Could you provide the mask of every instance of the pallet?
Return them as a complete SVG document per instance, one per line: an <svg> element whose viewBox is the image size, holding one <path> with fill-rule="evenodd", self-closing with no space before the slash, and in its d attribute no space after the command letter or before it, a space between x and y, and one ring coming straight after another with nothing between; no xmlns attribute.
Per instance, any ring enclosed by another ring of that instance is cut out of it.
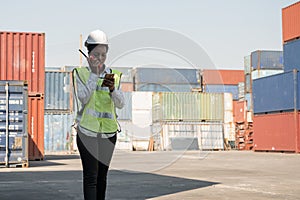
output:
<svg viewBox="0 0 300 200"><path fill-rule="evenodd" d="M8 169L9 168L28 168L29 166L29 162L25 162L27 163L9 163ZM6 168L6 167L5 163L0 163L0 168Z"/></svg>

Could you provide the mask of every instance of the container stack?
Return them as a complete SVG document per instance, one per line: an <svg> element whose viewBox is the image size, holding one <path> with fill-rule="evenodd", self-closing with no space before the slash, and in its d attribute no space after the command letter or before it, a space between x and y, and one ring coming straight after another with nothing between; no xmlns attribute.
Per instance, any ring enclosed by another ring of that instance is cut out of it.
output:
<svg viewBox="0 0 300 200"><path fill-rule="evenodd" d="M211 93L173 92L162 92L158 93L153 93L152 122L153 121L152 129L154 141L154 150L194 150L198 149L205 150L224 150L223 122L224 120L224 94Z"/></svg>
<svg viewBox="0 0 300 200"><path fill-rule="evenodd" d="M232 95L233 100L238 100L239 98L239 83L244 82L244 74L243 70L202 70L201 75L202 73L202 79L203 83L202 87L204 92L213 93L231 93Z"/></svg>
<svg viewBox="0 0 300 200"><path fill-rule="evenodd" d="M53 69L55 68L46 68L45 75L46 80L45 83L45 101L44 130L45 152L46 154L55 153L69 153L77 150L76 141L76 134L74 129L72 129L72 124L74 123L73 100L73 88L71 68L69 71L59 68Z"/></svg>
<svg viewBox="0 0 300 200"><path fill-rule="evenodd" d="M256 151L265 151L300 152L299 115L299 94L300 88L299 84L300 78L299 74L300 64L299 54L300 22L300 2L294 4L282 9L283 41L284 50L283 54L284 60L284 73L274 75L258 79L253 81L254 118L254 139L255 145L254 147Z"/></svg>
<svg viewBox="0 0 300 200"><path fill-rule="evenodd" d="M0 81L0 167L9 167L13 165L15 166L28 167L28 133L27 129L28 121L28 93L27 83L24 81Z"/></svg>
<svg viewBox="0 0 300 200"><path fill-rule="evenodd" d="M4 32L0 31L0 47L1 51L0 58L0 80L4 81L9 80L27 81L28 85L28 132L29 136L28 147L28 156L29 160L42 160L44 157L44 91L45 73L44 69L45 61L45 33L11 32Z"/></svg>
<svg viewBox="0 0 300 200"><path fill-rule="evenodd" d="M184 69L162 68L136 68L132 70L133 76L134 91L139 91L162 92L190 92L194 88L199 88L200 86L198 79L199 75L198 74L198 70L194 69Z"/></svg>

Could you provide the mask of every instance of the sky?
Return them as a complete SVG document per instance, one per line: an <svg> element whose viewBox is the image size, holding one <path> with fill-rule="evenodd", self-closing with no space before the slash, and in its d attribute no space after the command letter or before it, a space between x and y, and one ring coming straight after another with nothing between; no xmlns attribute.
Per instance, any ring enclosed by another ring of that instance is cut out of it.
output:
<svg viewBox="0 0 300 200"><path fill-rule="evenodd" d="M1 2L0 13L0 31L45 32L46 40L46 67L59 67L69 65L80 65L78 48L80 47L80 34L85 39L91 30L100 29L107 34L110 41L113 41L108 56L114 55L119 48L125 48L135 43L137 48L144 40L150 45L154 42L153 48L146 48L142 44L138 51L132 51L128 48L128 52L114 60L110 65L131 67L155 65L157 66L188 67L200 64L202 68L210 67L208 62L195 62L187 55L199 55L199 60L210 59L216 69L243 69L244 57L256 50L282 50L282 34L281 9L298 1L296 0L189 0L185 1L181 0L137 0L119 1L113 0L109 1L93 0L88 1L78 0L54 0L48 1L28 0L24 1L11 0ZM166 49L159 45L168 39L174 45L169 45ZM160 30L163 36L159 34L152 34L151 29ZM122 38L123 40L116 45L117 38ZM131 37L122 37L126 33L130 33ZM141 34L140 30L146 30ZM207 57L203 56L205 51ZM186 38L189 42L184 42Z"/></svg>

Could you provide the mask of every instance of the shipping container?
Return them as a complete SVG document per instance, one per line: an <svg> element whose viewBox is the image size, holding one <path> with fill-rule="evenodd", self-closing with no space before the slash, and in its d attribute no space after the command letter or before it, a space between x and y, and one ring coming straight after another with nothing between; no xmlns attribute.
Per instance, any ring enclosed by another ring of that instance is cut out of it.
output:
<svg viewBox="0 0 300 200"><path fill-rule="evenodd" d="M251 74L247 74L246 76L245 74L245 85L244 83L245 89L245 93L251 93L252 91L252 79Z"/></svg>
<svg viewBox="0 0 300 200"><path fill-rule="evenodd" d="M251 53L251 64L252 70L261 69L283 69L283 52L281 51L260 50L259 50L258 50Z"/></svg>
<svg viewBox="0 0 300 200"><path fill-rule="evenodd" d="M123 82L122 81L120 87L123 92L132 92L134 90L134 86L133 83Z"/></svg>
<svg viewBox="0 0 300 200"><path fill-rule="evenodd" d="M246 105L246 101L235 101L233 102L233 106L234 112L233 110L234 116L234 121L237 123L242 123L246 121L246 109L247 109Z"/></svg>
<svg viewBox="0 0 300 200"><path fill-rule="evenodd" d="M295 69L300 70L300 59L299 55L300 49L300 39L298 39L293 41L285 43L283 46L284 50L284 60L285 72L291 71L291 70Z"/></svg>
<svg viewBox="0 0 300 200"><path fill-rule="evenodd" d="M28 143L29 149L29 160L43 160L44 158L44 98L42 95L38 94L35 96L29 96L28 101L28 123L29 145Z"/></svg>
<svg viewBox="0 0 300 200"><path fill-rule="evenodd" d="M243 100L245 96L245 83L244 82L240 82L238 85L238 100Z"/></svg>
<svg viewBox="0 0 300 200"><path fill-rule="evenodd" d="M283 112L285 113L268 114L258 115L254 115L254 149L257 151L283 151L300 152L300 133L299 126L300 120L298 112Z"/></svg>
<svg viewBox="0 0 300 200"><path fill-rule="evenodd" d="M283 42L286 42L300 37L300 2L298 2L282 9L282 28Z"/></svg>
<svg viewBox="0 0 300 200"><path fill-rule="evenodd" d="M72 75L70 72L58 71L60 72L50 71L46 71L45 74L45 110L54 111L58 110L63 111L69 112L73 110L73 92Z"/></svg>
<svg viewBox="0 0 300 200"><path fill-rule="evenodd" d="M134 84L150 83L157 84L188 84L186 85L193 84L197 84L198 82L198 76L199 78L198 71L195 69L184 69L164 68L136 68L133 70L133 74Z"/></svg>
<svg viewBox="0 0 300 200"><path fill-rule="evenodd" d="M23 167L28 167L28 138L27 123L28 117L27 113L28 107L27 101L28 97L28 93L27 82L23 81L0 81L0 166L4 166L8 167L13 164L14 165L19 165Z"/></svg>
<svg viewBox="0 0 300 200"><path fill-rule="evenodd" d="M165 84L147 83L144 83L140 84L135 84L135 86L134 90L137 91L144 91L161 92L191 92L193 88L198 88L201 86L198 84Z"/></svg>
<svg viewBox="0 0 300 200"><path fill-rule="evenodd" d="M165 122L160 124L156 123L157 127L155 127L155 131L153 132L154 138L154 143L157 145L156 150L199 150L197 149L204 150L223 150L224 148L223 141L224 143L223 134L223 127L222 129L223 124L216 122L212 123L204 122Z"/></svg>
<svg viewBox="0 0 300 200"><path fill-rule="evenodd" d="M28 89L29 93L39 93L44 94L45 70L45 33L36 33L14 32L2 32L1 30L0 35L0 80L26 80L28 83Z"/></svg>
<svg viewBox="0 0 300 200"><path fill-rule="evenodd" d="M118 117L118 120L132 120L132 92L123 92L125 104L123 108L121 109L116 108L116 112Z"/></svg>
<svg viewBox="0 0 300 200"><path fill-rule="evenodd" d="M206 85L238 85L239 82L244 82L244 71L242 70L204 70L200 73L202 73L203 84Z"/></svg>
<svg viewBox="0 0 300 200"><path fill-rule="evenodd" d="M253 102L254 114L275 112L288 111L296 109L296 110L300 110L299 95L300 87L299 83L300 79L299 72L295 71L287 72L266 77L254 80L253 83Z"/></svg>
<svg viewBox="0 0 300 200"><path fill-rule="evenodd" d="M252 71L251 76L251 83L252 85L252 81L256 79L265 77L277 74L283 73L285 71L281 69L277 70L263 69L258 69L260 70L256 70Z"/></svg>
<svg viewBox="0 0 300 200"><path fill-rule="evenodd" d="M252 97L252 93L248 93L245 95L245 99L247 106L247 111L253 111Z"/></svg>
<svg viewBox="0 0 300 200"><path fill-rule="evenodd" d="M208 93L173 93L163 92L161 93L154 93L153 98L153 121L223 121L224 117L224 94Z"/></svg>
<svg viewBox="0 0 300 200"><path fill-rule="evenodd" d="M231 122L232 123L224 123L224 140L225 138L228 142L235 141L235 123Z"/></svg>
<svg viewBox="0 0 300 200"><path fill-rule="evenodd" d="M44 116L44 127L45 131L44 136L44 145L45 153L60 152L68 152L72 151L73 145L77 141L73 141L72 132L72 125L74 122L74 114L72 113L46 112Z"/></svg>
<svg viewBox="0 0 300 200"><path fill-rule="evenodd" d="M210 93L231 93L233 95L233 99L236 100L240 99L239 98L239 91L238 84L236 85L205 85L204 90L205 92Z"/></svg>
<svg viewBox="0 0 300 200"><path fill-rule="evenodd" d="M224 110L227 111L232 111L233 109L233 101L232 94L230 93L224 93Z"/></svg>
<svg viewBox="0 0 300 200"><path fill-rule="evenodd" d="M251 67L251 55L247 55L249 56L245 56L244 59L244 71L245 75L248 74L250 74L252 70Z"/></svg>

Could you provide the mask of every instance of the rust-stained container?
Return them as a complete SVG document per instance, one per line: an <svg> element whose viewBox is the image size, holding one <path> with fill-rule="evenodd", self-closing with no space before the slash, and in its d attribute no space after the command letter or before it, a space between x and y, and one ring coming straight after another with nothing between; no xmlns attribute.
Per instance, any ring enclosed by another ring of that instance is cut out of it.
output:
<svg viewBox="0 0 300 200"><path fill-rule="evenodd" d="M28 142L29 150L28 155L29 153L29 160L43 160L44 156L44 97L41 95L37 94L36 96L29 96L28 99L28 130L29 138Z"/></svg>
<svg viewBox="0 0 300 200"><path fill-rule="evenodd" d="M246 101L233 101L233 108L234 118L234 122L240 123L245 122L246 122L246 114L247 106Z"/></svg>
<svg viewBox="0 0 300 200"><path fill-rule="evenodd" d="M45 64L45 33L36 33L14 32L4 32L0 31L0 80L27 80L28 84L28 93L39 93L44 94Z"/></svg>
<svg viewBox="0 0 300 200"><path fill-rule="evenodd" d="M299 122L300 122L299 118L300 112L286 112L284 113L269 114L259 115L255 115L254 118L254 151L283 151L300 152L300 139Z"/></svg>
<svg viewBox="0 0 300 200"><path fill-rule="evenodd" d="M298 1L298 2L291 5L282 9L282 26L283 38L283 42L286 42L300 37L300 1Z"/></svg>
<svg viewBox="0 0 300 200"><path fill-rule="evenodd" d="M227 85L238 85L239 82L244 82L244 70L203 70L202 72L203 84L205 85L209 85L216 84L218 85L222 84Z"/></svg>

